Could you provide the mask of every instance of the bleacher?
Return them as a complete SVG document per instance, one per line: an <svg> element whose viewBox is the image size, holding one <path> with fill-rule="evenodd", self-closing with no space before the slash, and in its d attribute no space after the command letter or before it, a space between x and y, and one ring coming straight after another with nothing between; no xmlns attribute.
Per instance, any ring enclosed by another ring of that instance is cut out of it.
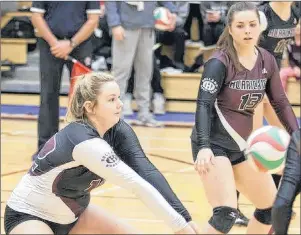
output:
<svg viewBox="0 0 301 235"><path fill-rule="evenodd" d="M25 65L27 64L27 52L28 44L33 44L37 42L35 38L7 38L1 37L1 61L4 61L11 65L1 65L1 72L6 72L11 70L12 66ZM1 30L15 17L20 17L24 16L27 17L31 17L31 13L27 11L14 11L10 12L6 12L1 18ZM29 8L32 2L18 2L18 9L23 10Z"/></svg>

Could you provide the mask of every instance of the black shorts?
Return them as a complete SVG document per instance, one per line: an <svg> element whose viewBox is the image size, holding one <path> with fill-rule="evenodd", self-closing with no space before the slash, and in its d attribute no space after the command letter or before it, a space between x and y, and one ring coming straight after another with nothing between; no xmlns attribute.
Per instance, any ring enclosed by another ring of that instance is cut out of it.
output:
<svg viewBox="0 0 301 235"><path fill-rule="evenodd" d="M60 224L56 223L28 214L16 211L7 206L6 206L5 210L4 219L4 223L5 233L8 234L18 225L23 222L31 220L38 220L43 222L49 226L55 234L65 235L69 234L70 230L73 228L77 221L74 222L70 224Z"/></svg>
<svg viewBox="0 0 301 235"><path fill-rule="evenodd" d="M217 156L223 156L227 157L230 161L232 166L240 163L246 160L247 159L244 154L243 152L233 151L231 151L216 145L211 145L211 149L214 155ZM194 141L191 141L192 151L193 156L193 160L195 161L197 157L197 155L200 149Z"/></svg>

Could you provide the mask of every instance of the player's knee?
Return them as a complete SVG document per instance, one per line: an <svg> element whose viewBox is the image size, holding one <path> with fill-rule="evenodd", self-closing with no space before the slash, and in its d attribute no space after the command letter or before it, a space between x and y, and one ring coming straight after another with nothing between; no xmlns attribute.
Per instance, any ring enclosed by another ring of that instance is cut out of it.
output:
<svg viewBox="0 0 301 235"><path fill-rule="evenodd" d="M256 209L254 213L254 218L255 216L256 220L263 224L267 225L271 225L272 223L272 206L271 208L263 209Z"/></svg>
<svg viewBox="0 0 301 235"><path fill-rule="evenodd" d="M238 215L238 210L235 208L224 206L220 206L222 207L217 207L213 209L213 215L211 218L210 217L209 224L218 231L222 233L226 234L230 231L234 224Z"/></svg>

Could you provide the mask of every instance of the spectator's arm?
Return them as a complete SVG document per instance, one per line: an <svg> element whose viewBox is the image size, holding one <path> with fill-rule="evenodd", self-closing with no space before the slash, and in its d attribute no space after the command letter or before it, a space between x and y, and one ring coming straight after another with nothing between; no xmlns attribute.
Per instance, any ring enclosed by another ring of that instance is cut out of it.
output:
<svg viewBox="0 0 301 235"><path fill-rule="evenodd" d="M44 14L46 11L46 3L44 2L33 2L31 9L32 14L33 12L31 19L33 26L37 29L40 36L42 38L47 41L47 42L50 46L50 47L54 46L57 42L58 41L54 34L51 31L47 23L44 18Z"/></svg>
<svg viewBox="0 0 301 235"><path fill-rule="evenodd" d="M106 1L105 3L106 11L107 21L110 28L117 27L115 26L120 26L121 24L120 16L117 9L117 5L118 3L114 1Z"/></svg>
<svg viewBox="0 0 301 235"><path fill-rule="evenodd" d="M99 2L93 1L87 3L87 7L86 11L87 15L87 20L85 23L75 35L73 36L72 41L77 45L78 45L89 38L97 27L98 27L99 17L101 13L100 6Z"/></svg>

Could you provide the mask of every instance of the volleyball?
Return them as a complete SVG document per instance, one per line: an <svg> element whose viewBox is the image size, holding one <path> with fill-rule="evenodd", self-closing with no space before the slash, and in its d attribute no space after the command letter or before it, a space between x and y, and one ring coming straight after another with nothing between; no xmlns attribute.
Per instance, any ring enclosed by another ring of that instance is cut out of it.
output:
<svg viewBox="0 0 301 235"><path fill-rule="evenodd" d="M159 30L164 31L168 29L168 26L170 21L169 12L166 8L162 7L159 7L155 9L153 13L155 20L155 28Z"/></svg>
<svg viewBox="0 0 301 235"><path fill-rule="evenodd" d="M252 133L247 140L247 147L245 153L249 161L254 168L258 171L267 173L272 174L280 172L284 169L286 152L289 144L290 139L290 135L285 131L277 127L271 126L267 126L260 128Z"/></svg>

